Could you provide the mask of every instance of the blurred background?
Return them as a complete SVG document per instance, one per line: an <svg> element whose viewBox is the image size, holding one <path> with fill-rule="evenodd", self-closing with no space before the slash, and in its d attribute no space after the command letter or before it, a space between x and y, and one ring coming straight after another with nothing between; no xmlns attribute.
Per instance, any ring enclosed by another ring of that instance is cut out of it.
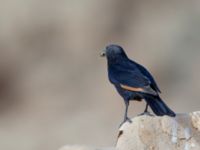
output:
<svg viewBox="0 0 200 150"><path fill-rule="evenodd" d="M66 144L78 144L100 146L114 146L119 125L122 120L124 112L124 104L122 99L108 81L107 76L106 60L99 57L99 53L108 44L115 43L123 46L130 58L142 64L149 69L154 76L162 92L161 96L174 111L180 113L199 110L200 100L199 90L200 86L200 68L200 1L190 0L170 0L166 1L156 0L63 0L56 1L48 0L19 0L11 1L0 0L0 149L9 150L17 149L24 150L55 150ZM132 102L128 113L132 118L143 111L145 106L144 102Z"/></svg>

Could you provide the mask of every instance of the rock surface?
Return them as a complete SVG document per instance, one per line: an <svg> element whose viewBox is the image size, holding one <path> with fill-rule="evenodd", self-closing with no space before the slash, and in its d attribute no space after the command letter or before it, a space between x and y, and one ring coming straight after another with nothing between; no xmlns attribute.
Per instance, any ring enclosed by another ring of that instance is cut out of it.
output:
<svg viewBox="0 0 200 150"><path fill-rule="evenodd" d="M119 130L118 138L116 148L97 148L81 146L65 146L59 150L200 150L200 112L194 112L189 114L179 114L174 118L166 116L161 117L155 116L139 116L132 119L132 123L127 122L123 124Z"/></svg>
<svg viewBox="0 0 200 150"><path fill-rule="evenodd" d="M131 124L127 122L123 124L119 130L118 142L116 146L117 150L200 150L200 112L195 112L188 114L179 114L174 118L166 116L162 117L142 116L133 118Z"/></svg>
<svg viewBox="0 0 200 150"><path fill-rule="evenodd" d="M97 148L85 146L81 146L76 145L72 146L65 146L58 150L115 150L115 148Z"/></svg>

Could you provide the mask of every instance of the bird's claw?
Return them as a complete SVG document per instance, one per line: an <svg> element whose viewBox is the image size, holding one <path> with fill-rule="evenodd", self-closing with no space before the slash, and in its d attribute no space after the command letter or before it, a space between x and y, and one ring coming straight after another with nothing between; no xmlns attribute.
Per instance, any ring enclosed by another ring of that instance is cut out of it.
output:
<svg viewBox="0 0 200 150"><path fill-rule="evenodd" d="M128 121L130 123L132 123L132 120L131 119L127 117L125 120L125 122Z"/></svg>
<svg viewBox="0 0 200 150"><path fill-rule="evenodd" d="M119 125L119 128L126 122L132 123L132 120L130 118L126 117L123 122Z"/></svg>
<svg viewBox="0 0 200 150"><path fill-rule="evenodd" d="M150 116L154 116L154 115L147 111L144 112L140 114L138 114L138 116L142 116L145 115Z"/></svg>

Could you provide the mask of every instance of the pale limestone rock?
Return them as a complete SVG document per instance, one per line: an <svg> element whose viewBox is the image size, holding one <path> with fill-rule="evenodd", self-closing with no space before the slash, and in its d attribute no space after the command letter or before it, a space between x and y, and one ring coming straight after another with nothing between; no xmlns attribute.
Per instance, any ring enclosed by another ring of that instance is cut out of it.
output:
<svg viewBox="0 0 200 150"><path fill-rule="evenodd" d="M166 116L162 117L150 116L141 116L133 118L131 123L125 122L121 127L119 133L118 141L116 146L117 150L200 150L200 112L194 112L189 114L179 114L174 118Z"/></svg>
<svg viewBox="0 0 200 150"><path fill-rule="evenodd" d="M115 150L115 148L96 148L85 146L81 146L75 145L71 146L67 145L58 150Z"/></svg>
<svg viewBox="0 0 200 150"><path fill-rule="evenodd" d="M58 150L95 150L89 147L83 146L78 146L75 145L71 146L65 146Z"/></svg>
<svg viewBox="0 0 200 150"><path fill-rule="evenodd" d="M197 129L198 129L199 132L200 130L200 111L198 112L194 112L190 114L192 121L193 126Z"/></svg>
<svg viewBox="0 0 200 150"><path fill-rule="evenodd" d="M194 112L189 114L179 114L174 118L166 116L161 117L155 116L139 116L132 119L132 123L127 122L123 124L119 130L119 134L116 146L116 148L97 148L82 146L66 146L58 150L117 150L173 150L200 150L200 112Z"/></svg>

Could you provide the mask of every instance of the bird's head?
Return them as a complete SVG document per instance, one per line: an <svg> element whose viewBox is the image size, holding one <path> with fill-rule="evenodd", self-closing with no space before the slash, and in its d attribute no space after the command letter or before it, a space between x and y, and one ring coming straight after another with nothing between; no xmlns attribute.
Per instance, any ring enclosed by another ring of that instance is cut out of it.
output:
<svg viewBox="0 0 200 150"><path fill-rule="evenodd" d="M116 60L122 58L127 58L127 56L122 47L118 45L110 45L106 46L106 48L102 51L101 56L103 57L107 57L108 60Z"/></svg>

